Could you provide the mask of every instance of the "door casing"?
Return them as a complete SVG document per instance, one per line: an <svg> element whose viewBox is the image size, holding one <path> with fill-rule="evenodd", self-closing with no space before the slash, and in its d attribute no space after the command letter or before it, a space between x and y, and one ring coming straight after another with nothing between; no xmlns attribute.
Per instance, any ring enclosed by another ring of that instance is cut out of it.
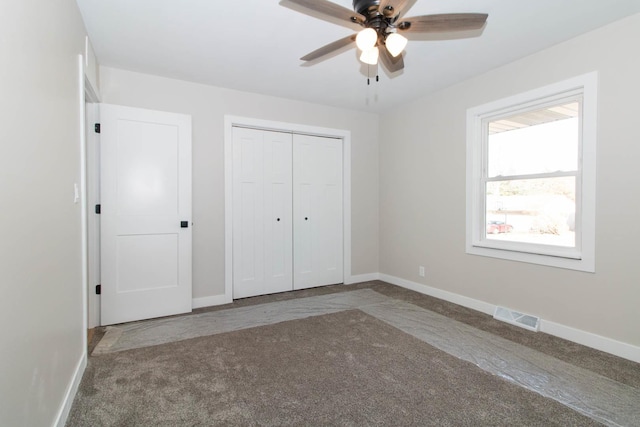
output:
<svg viewBox="0 0 640 427"><path fill-rule="evenodd" d="M99 251L99 229L96 231L95 218L93 211L95 200L99 200L96 175L99 174L99 163L94 154L98 139L93 128L93 123L99 122L99 107L100 97L98 91L87 74L89 62L86 55L79 55L79 94L81 157L80 161L81 167L82 228L83 298L83 331L99 326L99 297L95 293L95 285L99 284ZM82 337L86 341L86 332Z"/></svg>

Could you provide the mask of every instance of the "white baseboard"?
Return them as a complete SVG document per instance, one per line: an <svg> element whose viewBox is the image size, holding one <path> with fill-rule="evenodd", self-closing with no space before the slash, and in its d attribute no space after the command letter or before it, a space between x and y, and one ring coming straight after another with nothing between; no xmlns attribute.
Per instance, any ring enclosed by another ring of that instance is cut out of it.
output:
<svg viewBox="0 0 640 427"><path fill-rule="evenodd" d="M87 352L84 350L82 355L76 366L74 374L71 381L68 386L64 398L53 425L57 427L64 427L66 423L75 397L87 365Z"/></svg>
<svg viewBox="0 0 640 427"><path fill-rule="evenodd" d="M636 362L640 363L640 347L629 344L591 333L553 322L541 319L540 327L540 331L599 350Z"/></svg>
<svg viewBox="0 0 640 427"><path fill-rule="evenodd" d="M450 292L396 277L384 274L380 274L380 280L408 289L427 295L441 299L488 314L493 315L496 306L485 302Z"/></svg>
<svg viewBox="0 0 640 427"><path fill-rule="evenodd" d="M192 308L194 309L207 307L220 305L227 304L233 302L232 298L227 296L223 294L224 295L218 295L206 297L196 298L192 299Z"/></svg>
<svg viewBox="0 0 640 427"><path fill-rule="evenodd" d="M629 344L557 323L541 319L540 326L540 331L561 338L624 358L632 361L640 363L640 347ZM493 315L495 309L495 305L485 302L404 279L384 274L379 274L379 280L383 281L408 289L482 312L486 314Z"/></svg>
<svg viewBox="0 0 640 427"><path fill-rule="evenodd" d="M358 283L366 282L370 281L379 280L381 274L377 273L369 273L367 274L353 275L348 277L344 280L344 284L347 285Z"/></svg>
<svg viewBox="0 0 640 427"><path fill-rule="evenodd" d="M207 307L226 304L233 302L233 298L224 294L215 296L196 298L192 299L192 308L194 309ZM376 280L379 280L379 273L370 273L368 274L364 274L347 277L344 281L344 284L352 284Z"/></svg>

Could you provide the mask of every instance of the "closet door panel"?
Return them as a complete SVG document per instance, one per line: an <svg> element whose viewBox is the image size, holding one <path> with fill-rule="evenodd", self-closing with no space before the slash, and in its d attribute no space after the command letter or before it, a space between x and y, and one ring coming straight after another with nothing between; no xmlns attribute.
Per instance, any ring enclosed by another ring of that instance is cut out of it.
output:
<svg viewBox="0 0 640 427"><path fill-rule="evenodd" d="M241 128L233 128L233 298L240 298L290 290L292 286L291 179L291 134L270 132Z"/></svg>
<svg viewBox="0 0 640 427"><path fill-rule="evenodd" d="M293 164L294 185L293 198L294 252L293 256L294 268L294 289L300 289L317 286L316 272L314 258L314 243L315 235L313 225L317 219L313 214L315 207L312 203L314 196L315 169L313 159L314 155L312 141L298 135L294 135Z"/></svg>
<svg viewBox="0 0 640 427"><path fill-rule="evenodd" d="M342 168L342 144L340 140L328 138L322 138L322 143L317 146L317 156L320 160L318 164L318 192L317 209L321 220L318 226L318 255L319 259L318 278L320 284L334 284L343 282L343 219Z"/></svg>
<svg viewBox="0 0 640 427"><path fill-rule="evenodd" d="M343 201L342 184L342 145L340 140L325 138L324 143L318 148L321 152L322 166L319 172L319 180L321 187L319 193L318 209L322 218L319 249L322 256L320 274L322 283L341 283L343 279L343 214L342 205Z"/></svg>
<svg viewBox="0 0 640 427"><path fill-rule="evenodd" d="M263 288L264 279L264 251L260 249L264 241L264 235L262 223L264 214L263 169L263 148L260 135L247 129L233 128L233 210L234 214L233 223L233 262L234 298L250 296L254 290Z"/></svg>
<svg viewBox="0 0 640 427"><path fill-rule="evenodd" d="M294 135L293 149L294 195L294 289L300 289L343 282L343 260L342 173L342 141L335 139L302 135Z"/></svg>
<svg viewBox="0 0 640 427"><path fill-rule="evenodd" d="M264 294L293 290L292 255L293 247L292 218L292 134L263 131L264 155L265 201L265 240L264 245L265 267L265 283Z"/></svg>

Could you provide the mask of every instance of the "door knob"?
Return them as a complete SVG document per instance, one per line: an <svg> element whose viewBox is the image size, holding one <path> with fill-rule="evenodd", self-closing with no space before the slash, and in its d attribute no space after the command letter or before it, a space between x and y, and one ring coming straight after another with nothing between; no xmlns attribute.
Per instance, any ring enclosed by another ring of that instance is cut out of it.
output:
<svg viewBox="0 0 640 427"><path fill-rule="evenodd" d="M305 217L305 221L308 220L308 217Z"/></svg>
<svg viewBox="0 0 640 427"><path fill-rule="evenodd" d="M280 220L280 218L277 218L278 223Z"/></svg>

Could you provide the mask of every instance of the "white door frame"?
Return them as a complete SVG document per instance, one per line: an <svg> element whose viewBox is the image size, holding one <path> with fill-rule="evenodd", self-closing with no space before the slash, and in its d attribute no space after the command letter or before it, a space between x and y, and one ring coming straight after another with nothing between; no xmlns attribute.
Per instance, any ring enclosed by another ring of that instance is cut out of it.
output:
<svg viewBox="0 0 640 427"><path fill-rule="evenodd" d="M87 128L87 118L97 115L92 111L86 111L86 103L92 103L96 104L100 102L99 94L87 75L87 56L78 55L78 67L79 77L78 81L79 105L80 118L79 123L80 145L80 186L82 243L81 241L82 261L82 290L83 312L83 347L86 352L87 344L87 329L97 326L93 320L97 313L92 300L92 281L96 271L96 266L92 259L92 255L96 246L96 236L91 227L90 213L89 188L94 185L93 176L99 165L95 164L95 159L88 157L88 144L92 141L89 135L93 135L91 129Z"/></svg>
<svg viewBox="0 0 640 427"><path fill-rule="evenodd" d="M100 204L99 183L100 168L99 157L99 136L95 132L93 127L95 123L99 123L99 99L97 95L90 97L86 97L85 109L86 119L86 159L87 163L86 174L87 184L86 189L88 224L88 258L87 262L88 268L87 298L88 304L88 328L91 329L100 326L100 296L95 293L96 285L100 284L100 235L99 216L95 212L95 205Z"/></svg>
<svg viewBox="0 0 640 427"><path fill-rule="evenodd" d="M233 236L233 158L232 154L233 134L232 130L234 126L282 132L328 137L341 139L343 143L343 282L347 284L354 283L351 273L351 131L343 130L257 119L229 115L225 115L225 199L225 284L224 303L233 302L233 252L232 248Z"/></svg>

